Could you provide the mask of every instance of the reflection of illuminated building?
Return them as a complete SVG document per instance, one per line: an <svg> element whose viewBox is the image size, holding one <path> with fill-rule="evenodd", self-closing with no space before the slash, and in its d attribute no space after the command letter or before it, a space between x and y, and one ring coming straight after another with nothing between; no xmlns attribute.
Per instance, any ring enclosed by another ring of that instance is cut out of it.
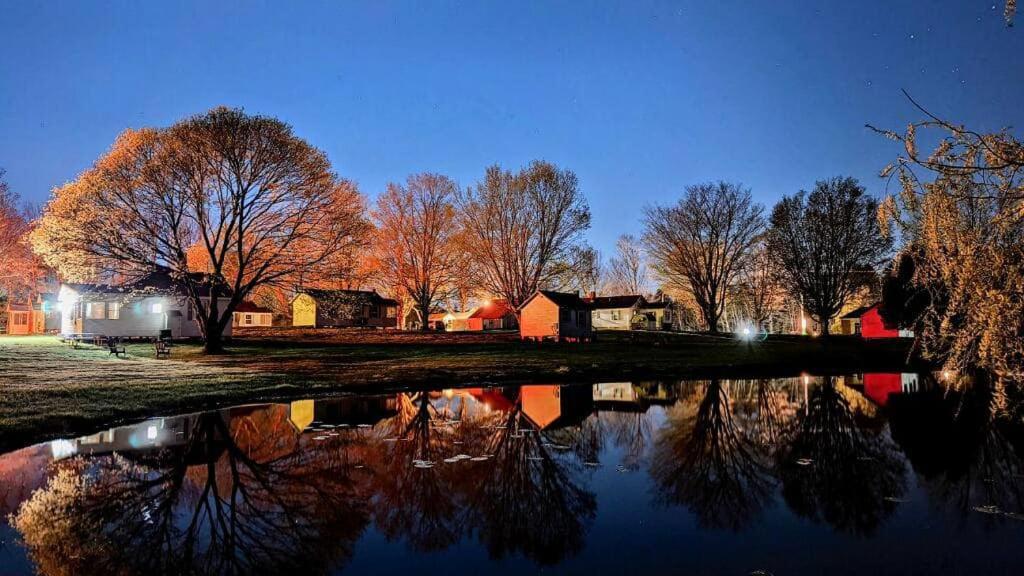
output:
<svg viewBox="0 0 1024 576"><path fill-rule="evenodd" d="M676 402L678 398L675 389L660 383L642 383L619 382L615 383L603 383L592 385L592 398L596 408L600 410L625 411L645 412L653 405L670 405Z"/></svg>
<svg viewBox="0 0 1024 576"><path fill-rule="evenodd" d="M383 419L397 415L397 402L395 396L354 397L325 400L305 400L293 402L289 405L290 412L289 419L296 429L302 431L314 424L349 425L374 425Z"/></svg>
<svg viewBox="0 0 1024 576"><path fill-rule="evenodd" d="M113 428L73 440L63 440L50 443L54 459L61 459L80 454L85 455L97 455L115 452L128 454L152 451L184 445L187 441L190 428L197 416L192 415L169 418L162 418L145 421L134 425Z"/></svg>
<svg viewBox="0 0 1024 576"><path fill-rule="evenodd" d="M843 384L850 387L859 389L863 395L877 405L883 407L887 405L891 395L898 394L907 394L916 392L920 390L920 382L918 374L912 373L867 373L860 375L850 376L841 378Z"/></svg>
<svg viewBox="0 0 1024 576"><path fill-rule="evenodd" d="M522 387L520 391L521 411L539 430L554 429L579 424L591 413L593 406L592 390L585 386L533 385Z"/></svg>

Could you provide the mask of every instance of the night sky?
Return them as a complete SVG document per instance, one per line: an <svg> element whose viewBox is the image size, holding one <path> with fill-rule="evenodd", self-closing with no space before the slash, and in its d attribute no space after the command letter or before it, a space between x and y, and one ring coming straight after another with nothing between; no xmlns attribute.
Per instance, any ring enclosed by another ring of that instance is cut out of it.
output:
<svg viewBox="0 0 1024 576"><path fill-rule="evenodd" d="M533 159L545 159L576 171L594 214L590 242L608 254L618 233L639 231L643 205L675 200L684 186L714 178L743 182L765 204L833 175L854 175L878 195L885 191L877 172L900 151L897 145L863 128L866 122L896 130L922 117L900 93L903 88L934 112L982 131L1020 124L1024 109L1024 25L1008 29L1002 17L1003 4L965 0L954 2L643 2L599 3L569 2L367 2L361 3L5 2L0 10L0 163L13 190L29 201L43 203L52 189L87 168L125 127L162 126L217 105L240 106L249 112L275 116L293 125L296 133L327 153L339 175L355 180L370 197L411 172L436 171L470 186L492 162L514 169Z"/></svg>

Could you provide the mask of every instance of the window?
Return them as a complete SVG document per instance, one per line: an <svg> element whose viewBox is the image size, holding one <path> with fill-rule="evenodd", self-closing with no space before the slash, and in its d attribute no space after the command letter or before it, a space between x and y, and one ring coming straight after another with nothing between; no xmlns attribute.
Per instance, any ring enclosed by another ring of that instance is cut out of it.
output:
<svg viewBox="0 0 1024 576"><path fill-rule="evenodd" d="M397 311L396 307L392 306L388 306L386 309L386 317L389 318L395 318L397 315Z"/></svg>
<svg viewBox="0 0 1024 576"><path fill-rule="evenodd" d="M245 314L244 317L244 324L247 325L252 325L253 323L253 315L251 314Z"/></svg>
<svg viewBox="0 0 1024 576"><path fill-rule="evenodd" d="M119 319L120 302L107 302L107 319Z"/></svg>
<svg viewBox="0 0 1024 576"><path fill-rule="evenodd" d="M13 315L13 325L28 325L28 314L24 312L14 312Z"/></svg>
<svg viewBox="0 0 1024 576"><path fill-rule="evenodd" d="M616 321L621 320L621 312L618 310L612 310L611 313L611 319Z"/></svg>
<svg viewBox="0 0 1024 576"><path fill-rule="evenodd" d="M570 319L570 310L563 308L559 308L559 318L560 322L568 322Z"/></svg>
<svg viewBox="0 0 1024 576"><path fill-rule="evenodd" d="M101 302L91 302L86 304L86 318L91 319L103 319L105 316L105 303Z"/></svg>
<svg viewBox="0 0 1024 576"><path fill-rule="evenodd" d="M161 302L150 303L150 312L154 314L159 314L163 312L163 306Z"/></svg>

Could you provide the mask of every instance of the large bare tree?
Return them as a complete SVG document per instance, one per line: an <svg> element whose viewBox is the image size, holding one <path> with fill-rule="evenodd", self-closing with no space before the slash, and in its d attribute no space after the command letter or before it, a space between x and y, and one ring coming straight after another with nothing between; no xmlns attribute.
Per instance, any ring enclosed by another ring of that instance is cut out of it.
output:
<svg viewBox="0 0 1024 576"><path fill-rule="evenodd" d="M330 274L338 268L332 260L348 246L360 241L366 230L363 201L356 190L335 177L324 154L293 134L291 127L275 118L248 115L237 109L217 108L162 129L129 130L120 135L109 152L77 180L56 190L32 236L34 248L67 279L85 281L104 277L130 279L158 269L169 272L186 291L205 339L206 353L222 351L222 332L231 322L233 309L258 286L293 283L300 272L307 277ZM199 273L194 269L196 249L202 254Z"/></svg>
<svg viewBox="0 0 1024 576"><path fill-rule="evenodd" d="M666 282L689 292L701 313L706 328L712 333L718 333L730 289L751 256L752 249L764 227L763 208L752 200L750 190L734 183L719 182L699 184L687 187L684 195L675 206L656 206L645 209L645 239L654 269Z"/></svg>
<svg viewBox="0 0 1024 576"><path fill-rule="evenodd" d="M536 161L517 173L506 171L497 166L489 167L483 180L460 196L462 227L466 236L465 248L482 288L506 299L513 306L518 306L537 290L558 282L586 251L582 245L582 234L590 226L590 212L585 199L579 190L576 174L547 162Z"/></svg>
<svg viewBox="0 0 1024 576"><path fill-rule="evenodd" d="M415 304L423 315L422 330L430 329L426 318L434 304L454 290L459 278L465 271L456 241L458 231L453 202L458 192L458 186L448 177L437 174L424 173L409 176L405 185L392 183L379 198L372 216L378 229L374 247L382 273L390 285L399 286Z"/></svg>
<svg viewBox="0 0 1024 576"><path fill-rule="evenodd" d="M768 247L780 270L780 279L792 295L802 296L804 308L820 323L823 336L828 335L830 322L863 284L864 270L875 268L884 262L891 250L891 240L881 233L877 216L878 204L854 178L838 177L818 182L811 194L802 191L793 196L784 197L773 209L770 229L767 237Z"/></svg>
<svg viewBox="0 0 1024 576"><path fill-rule="evenodd" d="M619 237L616 243L616 254L610 261L608 266L607 281L608 290L614 293L625 294L645 294L649 289L649 274L643 249L642 242L632 235L626 234Z"/></svg>

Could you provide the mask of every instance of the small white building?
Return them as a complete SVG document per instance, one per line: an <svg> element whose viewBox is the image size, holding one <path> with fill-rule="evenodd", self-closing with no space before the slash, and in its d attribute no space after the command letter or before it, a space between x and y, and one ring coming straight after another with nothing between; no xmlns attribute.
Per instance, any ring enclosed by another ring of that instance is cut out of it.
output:
<svg viewBox="0 0 1024 576"><path fill-rule="evenodd" d="M248 301L242 301L235 309L233 313L233 320L232 325L236 327L271 327L273 322L273 311L268 308L259 306L252 302Z"/></svg>
<svg viewBox="0 0 1024 576"><path fill-rule="evenodd" d="M196 338L202 335L196 316L183 289L172 280L167 273L152 273L137 282L121 285L77 284L62 284L57 298L61 313L61 334L65 336L86 335L126 338L154 338L165 336L172 338ZM217 298L221 310L228 305L229 297ZM224 336L230 336L231 326L225 327ZM209 298L202 298L208 306Z"/></svg>

